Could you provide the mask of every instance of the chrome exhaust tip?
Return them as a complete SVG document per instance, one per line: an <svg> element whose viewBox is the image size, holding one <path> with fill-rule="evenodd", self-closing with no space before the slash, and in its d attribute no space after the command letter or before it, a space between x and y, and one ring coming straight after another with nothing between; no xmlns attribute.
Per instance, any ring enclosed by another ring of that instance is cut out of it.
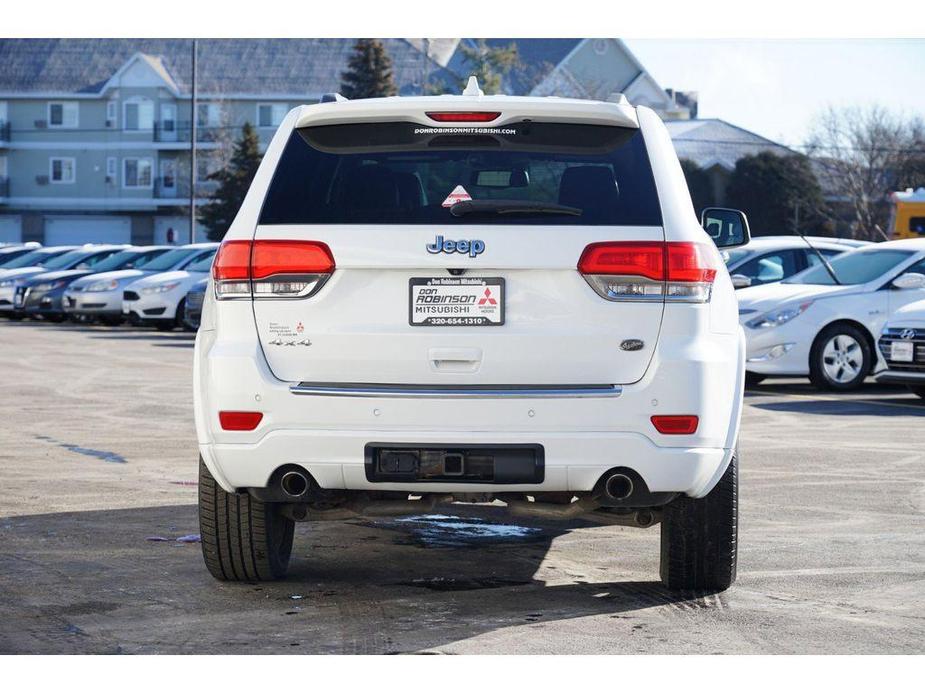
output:
<svg viewBox="0 0 925 694"><path fill-rule="evenodd" d="M309 481L307 477L304 473L297 471L287 471L281 478L280 485L284 493L289 497L298 498L303 496L309 490Z"/></svg>
<svg viewBox="0 0 925 694"><path fill-rule="evenodd" d="M606 480L604 488L606 495L611 499L617 501L623 501L629 498L633 494L634 486L632 479L625 474L617 473L612 475Z"/></svg>

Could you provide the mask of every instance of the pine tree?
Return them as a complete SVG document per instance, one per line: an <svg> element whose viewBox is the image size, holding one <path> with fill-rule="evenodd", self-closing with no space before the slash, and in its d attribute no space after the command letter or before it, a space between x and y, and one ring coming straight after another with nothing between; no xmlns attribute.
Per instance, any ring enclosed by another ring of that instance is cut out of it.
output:
<svg viewBox="0 0 925 694"><path fill-rule="evenodd" d="M340 91L342 95L349 99L375 98L395 95L397 91L392 75L392 63L382 42L376 39L358 39L354 47L354 51L348 62L348 70L343 73Z"/></svg>
<svg viewBox="0 0 925 694"><path fill-rule="evenodd" d="M242 203L260 163L259 142L256 129L247 121L243 126L240 139L235 142L229 166L210 175L209 180L219 181L219 185L212 195L209 202L202 207L199 213L199 220L206 228L209 239L217 241L222 239L230 226Z"/></svg>
<svg viewBox="0 0 925 694"><path fill-rule="evenodd" d="M475 75L478 79L481 88L485 94L497 94L501 88L503 78L513 69L519 66L520 62L516 44L512 43L505 47L498 46L490 47L484 39L479 39L473 47L462 43L459 48L466 67L466 72L461 82L461 87L465 87L470 75Z"/></svg>

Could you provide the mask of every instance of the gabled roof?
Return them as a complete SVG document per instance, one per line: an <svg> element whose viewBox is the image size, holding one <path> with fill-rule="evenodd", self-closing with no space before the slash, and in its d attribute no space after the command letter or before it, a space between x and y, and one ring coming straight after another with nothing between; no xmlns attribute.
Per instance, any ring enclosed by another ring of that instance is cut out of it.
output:
<svg viewBox="0 0 925 694"><path fill-rule="evenodd" d="M781 156L798 154L794 150L740 127L719 119L692 119L686 120L665 121L665 123L679 157L693 161L702 168L720 167L730 171L734 169L736 161L744 156L770 151Z"/></svg>
<svg viewBox="0 0 925 694"><path fill-rule="evenodd" d="M2 39L0 45L0 93L98 94L119 70L137 55L174 82L181 93L190 93L191 41L186 39ZM355 40L344 39L204 39L199 41L197 89L202 93L273 95L311 98L327 92L337 91ZM442 80L454 84L453 74L403 39L383 39L393 63L393 75L401 93L419 93L422 78L427 75L429 81Z"/></svg>

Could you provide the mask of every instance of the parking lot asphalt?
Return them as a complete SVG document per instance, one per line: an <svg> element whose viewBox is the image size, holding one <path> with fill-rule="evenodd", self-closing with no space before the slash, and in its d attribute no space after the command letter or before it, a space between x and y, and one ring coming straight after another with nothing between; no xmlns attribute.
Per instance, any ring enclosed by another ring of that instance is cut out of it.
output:
<svg viewBox="0 0 925 694"><path fill-rule="evenodd" d="M1 321L0 326L0 486L0 653L918 653L925 643L925 404L903 390L872 385L848 396L819 393L800 380L770 382L747 392L740 447L742 455L739 579L725 594L671 594L658 584L659 530L517 522L490 508L481 519L454 505L427 517L298 525L289 579L273 584L217 584L201 562L195 506L197 458L191 408L192 334Z"/></svg>

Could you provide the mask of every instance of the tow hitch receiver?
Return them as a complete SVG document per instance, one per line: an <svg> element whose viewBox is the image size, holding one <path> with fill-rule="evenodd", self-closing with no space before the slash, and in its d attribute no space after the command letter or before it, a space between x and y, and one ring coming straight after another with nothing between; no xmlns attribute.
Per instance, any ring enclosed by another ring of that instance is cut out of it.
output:
<svg viewBox="0 0 925 694"><path fill-rule="evenodd" d="M511 484L541 483L544 479L544 448L537 444L461 445L449 445L438 447L423 447L419 444L386 444L370 443L365 446L365 466L367 480L371 482L445 482Z"/></svg>

